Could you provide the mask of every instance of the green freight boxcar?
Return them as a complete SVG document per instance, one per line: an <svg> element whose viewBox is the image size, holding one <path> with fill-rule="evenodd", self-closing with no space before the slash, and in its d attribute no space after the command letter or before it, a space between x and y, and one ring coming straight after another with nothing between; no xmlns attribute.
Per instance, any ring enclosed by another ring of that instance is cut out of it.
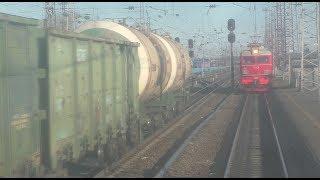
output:
<svg viewBox="0 0 320 180"><path fill-rule="evenodd" d="M60 33L52 31L46 31L37 27L38 20L4 14L0 14L0 176L35 176L41 174L43 167L56 171L63 162L75 162L90 152L104 152L97 155L104 160L109 157L116 157L120 149L119 142L130 141L137 142L132 137L140 137L138 133L137 115L139 110L138 93L139 62L137 52L139 44L112 39L91 38L87 36L75 33Z"/></svg>
<svg viewBox="0 0 320 180"><path fill-rule="evenodd" d="M48 32L47 37L48 83L49 91L48 126L48 148L50 169L57 169L65 162L76 162L89 152L106 152L101 157L109 156L114 157L116 153L112 153L112 148L105 148L113 142L126 141L127 131L133 127L130 123L134 118L136 112L138 112L138 88L139 66L137 54L137 50L138 44L121 41L89 38L86 36L74 33L69 34L54 32ZM119 151L118 146L113 151Z"/></svg>
<svg viewBox="0 0 320 180"><path fill-rule="evenodd" d="M41 48L39 48L38 43L44 36L44 32L37 28L38 21L34 19L24 18L0 13L0 176L31 176L39 173L40 157L40 141L41 113L41 107L39 93L40 90L38 82L40 77L38 69L38 65L43 55Z"/></svg>

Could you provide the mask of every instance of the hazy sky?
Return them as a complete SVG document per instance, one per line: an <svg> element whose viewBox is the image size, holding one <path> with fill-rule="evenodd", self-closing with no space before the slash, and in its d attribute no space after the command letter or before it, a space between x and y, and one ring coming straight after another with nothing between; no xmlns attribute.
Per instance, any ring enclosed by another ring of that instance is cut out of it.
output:
<svg viewBox="0 0 320 180"><path fill-rule="evenodd" d="M209 44L204 46L204 51L207 56L211 56L220 52L221 48L227 46L227 37L228 31L226 25L229 18L235 19L236 23L236 42L235 46L246 45L254 31L254 3L246 2L165 2L145 2L146 9L151 18L150 22L152 29L162 28L165 31L169 32L174 37L180 37L182 43L186 45L187 39L195 37L195 45L197 49L204 39ZM74 5L81 14L92 13L95 7L95 18L103 19L106 18L117 18L128 17L139 18L139 2L75 2ZM0 2L0 12L39 19L44 19L44 2ZM263 9L267 3L257 1L256 6L257 31L261 36L261 41L263 41L264 29L264 13ZM128 6L134 6L134 10L127 10ZM209 9L209 5L217 5L213 8ZM204 38L199 37L199 32L204 36ZM216 32L222 32L219 36ZM167 14L163 13L166 9ZM179 13L179 16L174 15Z"/></svg>

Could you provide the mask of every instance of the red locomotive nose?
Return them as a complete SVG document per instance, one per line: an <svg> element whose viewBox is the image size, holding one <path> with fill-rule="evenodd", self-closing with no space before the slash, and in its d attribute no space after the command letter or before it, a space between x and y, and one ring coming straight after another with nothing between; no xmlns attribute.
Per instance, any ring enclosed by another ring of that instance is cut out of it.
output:
<svg viewBox="0 0 320 180"><path fill-rule="evenodd" d="M272 83L273 63L272 53L268 50L263 47L258 43L252 43L248 45L249 49L242 51L240 57L240 69L241 75L240 79L241 89L247 92L265 92L271 89Z"/></svg>
<svg viewBox="0 0 320 180"><path fill-rule="evenodd" d="M240 79L241 84L248 85L253 83L254 79L251 77L241 77L241 81Z"/></svg>

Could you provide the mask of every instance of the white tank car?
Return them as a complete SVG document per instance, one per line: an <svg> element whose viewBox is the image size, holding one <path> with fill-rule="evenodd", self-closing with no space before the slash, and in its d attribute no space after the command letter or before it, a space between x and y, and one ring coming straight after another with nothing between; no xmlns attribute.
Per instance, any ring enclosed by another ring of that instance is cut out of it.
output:
<svg viewBox="0 0 320 180"><path fill-rule="evenodd" d="M82 25L78 28L77 32L81 32L92 29L103 31L106 31L101 33L106 36L110 36L109 32L115 33L127 40L133 42L137 42L141 45L138 48L138 53L140 65L139 86L139 98L143 101L157 97L162 93L179 89L190 75L191 73L191 67L190 69L191 62L186 50L179 44L170 38L151 33L147 36L138 30L110 21L95 21L93 22L89 22Z"/></svg>

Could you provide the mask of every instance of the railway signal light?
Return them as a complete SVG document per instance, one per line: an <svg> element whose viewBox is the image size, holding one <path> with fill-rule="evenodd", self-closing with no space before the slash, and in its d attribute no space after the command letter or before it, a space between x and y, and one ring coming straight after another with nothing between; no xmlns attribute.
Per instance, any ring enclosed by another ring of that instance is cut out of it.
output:
<svg viewBox="0 0 320 180"><path fill-rule="evenodd" d="M189 49L193 48L193 40L191 39L188 40L188 45Z"/></svg>
<svg viewBox="0 0 320 180"><path fill-rule="evenodd" d="M235 34L232 32L231 31L228 35L228 39L229 43L234 43L235 41Z"/></svg>
<svg viewBox="0 0 320 180"><path fill-rule="evenodd" d="M233 19L229 19L228 22L228 30L230 31L234 31L235 29L235 20Z"/></svg>
<svg viewBox="0 0 320 180"><path fill-rule="evenodd" d="M231 86L233 89L234 85L234 65L233 48L233 44L235 41L235 34L233 32L235 29L235 20L233 19L229 19L227 23L228 29L230 31L228 35L228 42L232 45L230 46L231 52L230 50L231 54L231 65L230 63L231 69Z"/></svg>

